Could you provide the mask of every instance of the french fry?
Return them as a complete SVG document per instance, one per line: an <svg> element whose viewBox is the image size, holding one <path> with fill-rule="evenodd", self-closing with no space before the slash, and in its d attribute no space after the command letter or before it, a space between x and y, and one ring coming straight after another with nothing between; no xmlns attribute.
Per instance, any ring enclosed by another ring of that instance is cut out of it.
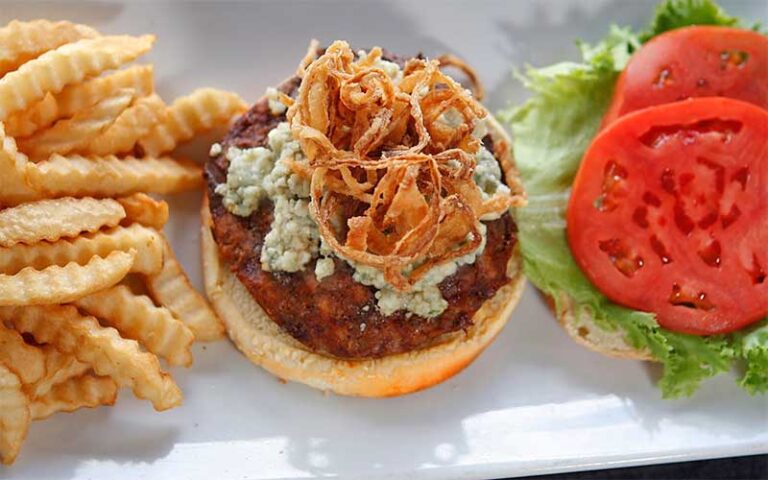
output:
<svg viewBox="0 0 768 480"><path fill-rule="evenodd" d="M145 154L153 156L172 151L179 143L189 140L197 134L211 129L219 125L225 125L236 115L241 114L247 110L247 105L244 100L234 93L210 88L203 88L195 91L190 95L177 99L167 110L167 119L153 128L151 132L139 142Z"/></svg>
<svg viewBox="0 0 768 480"><path fill-rule="evenodd" d="M137 141L144 136L157 124L164 121L167 116L165 104L157 94L137 99L134 104L122 112L110 127L89 142L85 150L89 155L105 155L122 153L131 150Z"/></svg>
<svg viewBox="0 0 768 480"><path fill-rule="evenodd" d="M174 318L170 311L163 307L156 307L149 297L134 294L129 288L123 285L119 285L76 300L74 304L82 310L98 318L109 326L116 328L124 338L136 340L150 352L166 360L170 365L189 366L193 362L190 347L194 340L194 335L184 323Z"/></svg>
<svg viewBox="0 0 768 480"><path fill-rule="evenodd" d="M27 397L22 390L20 379L10 370L0 363L0 461L7 465L13 463L27 434L30 421L29 402Z"/></svg>
<svg viewBox="0 0 768 480"><path fill-rule="evenodd" d="M165 261L162 269L158 274L146 276L146 285L155 301L169 309L176 317L184 322L194 334L196 340L205 341L210 341L222 338L224 333L224 328L223 324L203 297L194 289L175 256L169 244L165 240Z"/></svg>
<svg viewBox="0 0 768 480"><path fill-rule="evenodd" d="M153 66L149 65L135 65L104 76L96 77L66 87L55 97L59 112L61 117L69 117L82 110L86 109L107 98L115 96L117 91L128 88L135 91L137 97L146 97L154 92Z"/></svg>
<svg viewBox="0 0 768 480"><path fill-rule="evenodd" d="M106 70L113 69L136 58L150 49L154 41L154 36L146 35L141 37L121 36L106 36L80 40L47 52L0 78L0 121L5 120L11 113L25 109L43 98L47 92L58 93L67 85L82 81L86 77L96 75Z"/></svg>
<svg viewBox="0 0 768 480"><path fill-rule="evenodd" d="M89 27L65 21L54 22L47 20L38 20L26 22L14 20L0 30L0 77L7 73L16 69L21 65L47 51L57 48L61 45L82 39L97 37L100 33Z"/></svg>
<svg viewBox="0 0 768 480"><path fill-rule="evenodd" d="M58 117L59 113L57 103L54 97L51 93L47 93L43 99L28 109L11 114L6 120L6 128L8 135L15 137L23 137L31 135L42 128L46 128L53 124Z"/></svg>
<svg viewBox="0 0 768 480"><path fill-rule="evenodd" d="M41 270L37 270L31 267L26 267L14 275L0 274L0 305L22 306L71 302L78 298L114 285L127 275L130 270L136 254L135 249L129 252L115 251L104 257L93 257L85 266L72 262L63 267L51 266Z"/></svg>
<svg viewBox="0 0 768 480"><path fill-rule="evenodd" d="M43 240L55 241L61 238L72 237L82 232L92 232L104 227L114 227L125 217L125 212L121 204L112 199L75 198L61 198L28 203L0 211L0 246L9 247L18 243L32 244Z"/></svg>
<svg viewBox="0 0 768 480"><path fill-rule="evenodd" d="M50 345L45 345L40 348L45 358L45 373L37 382L24 384L24 389L30 398L34 398L42 396L48 393L52 387L73 378L81 376L91 369L90 365L79 361L74 355L60 352L54 347Z"/></svg>
<svg viewBox="0 0 768 480"><path fill-rule="evenodd" d="M13 325L15 329L32 335L38 343L49 343L55 345L62 352L75 355L79 361L90 364L97 375L110 377L116 381L119 386L131 388L137 397L151 401L156 410L165 410L180 405L183 397L180 390L171 377L160 369L159 361L155 355L141 351L137 341L123 339L114 328L102 327L95 318L81 315L74 306L50 305L21 308L4 307L0 308L0 318Z"/></svg>
<svg viewBox="0 0 768 480"><path fill-rule="evenodd" d="M25 268L30 267L39 270L55 265L63 267L72 262L82 265L86 264L94 257L105 257L114 251L135 251L136 255L130 270L133 273L152 274L157 273L163 268L164 244L161 235L153 229L136 224L126 227L117 227L104 231L83 235L75 238L50 243L42 242L30 245L19 244L6 248L0 248L0 274L13 275Z"/></svg>
<svg viewBox="0 0 768 480"><path fill-rule="evenodd" d="M99 406L113 406L117 398L118 390L116 382L111 378L84 374L54 386L45 394L33 399L30 405L30 412L32 420L40 420L59 412L71 412L81 408L93 408Z"/></svg>
<svg viewBox="0 0 768 480"><path fill-rule="evenodd" d="M157 230L162 230L169 217L169 208L167 202L156 200L142 192L125 197L120 197L116 199L123 207L127 216L123 219L122 224L127 225L135 223L151 227Z"/></svg>
<svg viewBox="0 0 768 480"><path fill-rule="evenodd" d="M13 205L39 198L39 193L30 184L30 179L27 172L28 160L26 156L18 152L17 146L15 140L11 137L7 136L4 128L4 124L0 121L0 206L5 205Z"/></svg>
<svg viewBox="0 0 768 480"><path fill-rule="evenodd" d="M125 111L134 99L135 93L134 89L123 89L116 92L115 96L104 99L95 105L85 110L80 111L72 117L58 121L52 127L40 131L29 137L18 139L18 145L21 151L36 159L45 159L54 154L65 154L75 151L82 151L87 150L88 144L115 123L116 119Z"/></svg>
<svg viewBox="0 0 768 480"><path fill-rule="evenodd" d="M8 329L0 323L0 363L4 364L17 375L23 384L33 383L39 381L45 373L45 356L41 349L27 344L19 333L13 330Z"/></svg>
<svg viewBox="0 0 768 480"><path fill-rule="evenodd" d="M112 156L97 158L88 158L76 155L68 156L53 155L50 160L28 165L29 183L36 189L52 196L70 195L77 196L91 195L96 196L109 196L128 195L139 192L166 194L192 190L200 187L203 181L201 167L189 161L179 161L168 158L119 158Z"/></svg>

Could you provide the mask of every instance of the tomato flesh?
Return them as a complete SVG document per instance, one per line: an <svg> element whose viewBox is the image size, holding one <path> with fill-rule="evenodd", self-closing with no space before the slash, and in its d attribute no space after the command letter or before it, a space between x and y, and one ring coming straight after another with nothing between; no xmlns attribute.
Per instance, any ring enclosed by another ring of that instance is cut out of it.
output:
<svg viewBox="0 0 768 480"><path fill-rule="evenodd" d="M695 26L669 31L652 39L633 55L617 83L612 103L603 121L604 127L624 114L640 109L693 97L723 96L745 101L768 109L768 37L759 33L741 29L711 26Z"/></svg>
<svg viewBox="0 0 768 480"><path fill-rule="evenodd" d="M595 286L614 302L633 309L656 313L659 324L671 330L700 335L731 332L768 316L768 111L748 103L726 98L711 97L686 100L645 109L623 116L601 132L586 152L574 182L567 212L567 237L576 262Z"/></svg>

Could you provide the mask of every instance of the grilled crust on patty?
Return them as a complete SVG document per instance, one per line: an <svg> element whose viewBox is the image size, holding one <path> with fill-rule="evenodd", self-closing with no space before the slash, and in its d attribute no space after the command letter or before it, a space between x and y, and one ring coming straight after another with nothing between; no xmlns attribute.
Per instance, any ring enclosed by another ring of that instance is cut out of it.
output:
<svg viewBox="0 0 768 480"><path fill-rule="evenodd" d="M358 283L352 279L353 269L345 262L335 258L335 274L318 282L314 274L314 260L305 270L295 273L262 271L260 260L261 247L272 222L272 202L263 202L259 209L246 218L231 214L223 205L221 197L214 193L217 185L225 182L228 163L224 154L208 161L205 170L211 219L211 230L222 259L265 312L282 330L314 352L346 359L377 358L411 351L430 344L447 334L469 329L473 324L474 314L508 282L507 268L517 243L515 223L509 214L486 224L488 228L486 248L473 265L464 265L439 285L449 307L440 315L433 318L424 318L401 311L385 317L376 307L375 289ZM273 116L264 97L236 122L222 143L224 153L231 146L247 148L266 145L268 132L285 120L285 114ZM300 79L292 77L277 88L290 96L295 95ZM483 140L487 146L492 146L490 135Z"/></svg>

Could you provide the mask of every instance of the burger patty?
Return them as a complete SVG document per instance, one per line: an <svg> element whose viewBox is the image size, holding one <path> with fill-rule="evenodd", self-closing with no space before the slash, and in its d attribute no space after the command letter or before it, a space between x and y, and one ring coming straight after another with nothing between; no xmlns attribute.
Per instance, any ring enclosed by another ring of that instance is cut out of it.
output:
<svg viewBox="0 0 768 480"><path fill-rule="evenodd" d="M228 163L224 153L207 162L205 169L210 209L213 225L212 231L221 256L269 317L285 331L312 351L341 358L352 359L375 358L414 350L429 344L442 335L469 328L476 311L504 285L509 282L507 266L516 244L516 225L508 213L498 219L487 223L487 242L484 251L473 264L460 266L456 272L438 285L448 306L441 315L431 318L423 318L401 310L385 317L376 307L375 288L360 284L353 279L353 270L345 261L334 258L335 273L318 282L314 273L315 259L302 271L294 273L262 271L260 257L263 240L271 228L273 207L270 201L263 201L259 208L247 217L235 216L224 207L221 196L215 193L216 186L226 182ZM287 119L284 114L275 116L271 113L266 99L261 99L237 121L222 142L224 152L230 147L249 148L267 145L267 133ZM295 76L277 88L290 96L295 96L301 80ZM486 137L483 142L493 151L491 137ZM403 63L401 59L387 54L387 60Z"/></svg>

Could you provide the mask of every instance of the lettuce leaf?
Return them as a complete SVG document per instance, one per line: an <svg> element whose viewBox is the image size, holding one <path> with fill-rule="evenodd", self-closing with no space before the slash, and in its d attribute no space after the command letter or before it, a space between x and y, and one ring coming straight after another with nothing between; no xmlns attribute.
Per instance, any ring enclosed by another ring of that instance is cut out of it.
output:
<svg viewBox="0 0 768 480"><path fill-rule="evenodd" d="M752 394L763 393L768 392L768 317L757 325L745 331L733 334L739 356L746 361L744 374L739 383L743 388Z"/></svg>
<svg viewBox="0 0 768 480"><path fill-rule="evenodd" d="M738 26L740 22L737 18L727 15L715 2L708 0L669 0L659 5L656 10L655 16L647 30L640 34L640 39L644 42L655 36L670 30L687 26L698 25Z"/></svg>
<svg viewBox="0 0 768 480"><path fill-rule="evenodd" d="M703 379L731 369L736 362L746 362L746 371L739 383L751 393L768 391L768 320L753 331L730 335L703 337L675 333L660 327L652 314L628 309L613 303L598 291L583 274L573 259L565 235L565 213L570 187L584 152L592 140L610 102L615 81L633 52L647 39L666 30L696 23L732 25L737 21L723 13L714 3L704 0L671 0L658 7L656 16L647 32L639 35L626 28L612 27L606 38L597 45L580 44L583 62L568 62L537 69L531 68L518 77L533 94L524 105L500 112L499 117L511 127L515 138L514 148L518 167L529 197L529 205L516 213L520 243L526 274L532 283L554 299L557 312L563 312L562 294L566 294L574 301L577 314L586 309L601 329L624 332L626 340L633 347L647 350L664 365L664 372L659 384L664 398L692 395Z"/></svg>

